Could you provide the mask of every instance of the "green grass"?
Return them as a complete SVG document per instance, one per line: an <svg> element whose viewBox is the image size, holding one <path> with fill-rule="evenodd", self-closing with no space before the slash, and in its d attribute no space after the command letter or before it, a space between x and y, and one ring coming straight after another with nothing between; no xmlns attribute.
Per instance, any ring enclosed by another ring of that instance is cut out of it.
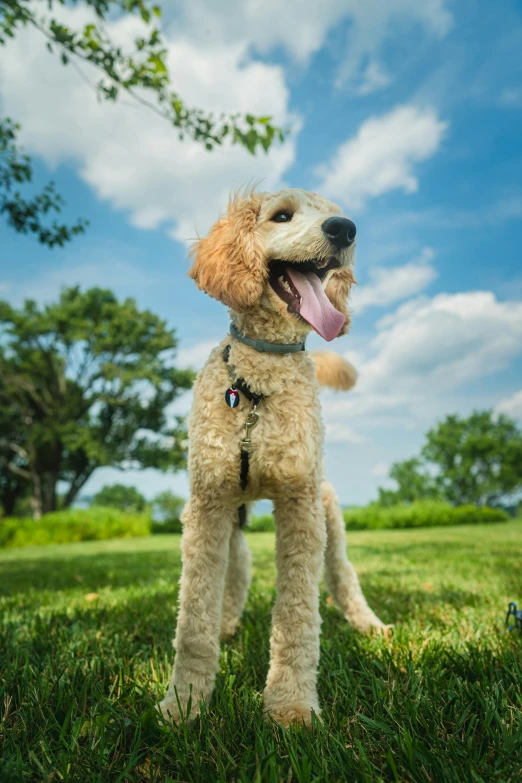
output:
<svg viewBox="0 0 522 783"><path fill-rule="evenodd" d="M522 523L513 521L489 526L350 533L349 548L368 598L384 620L397 622L393 639L365 638L354 632L322 595L323 628L319 685L324 721L312 737L300 729L285 731L263 722L261 694L268 665L269 616L274 594L273 534L261 533L248 536L254 555L254 580L241 630L233 641L223 645L216 693L208 711L190 727L169 729L156 719L153 706L163 694L174 653L170 643L175 623L177 584L180 571L179 536L164 536L0 551L0 597L2 608L0 647L0 781L73 781L328 781L519 781L522 773L522 639L502 627L509 599L522 604Z"/></svg>

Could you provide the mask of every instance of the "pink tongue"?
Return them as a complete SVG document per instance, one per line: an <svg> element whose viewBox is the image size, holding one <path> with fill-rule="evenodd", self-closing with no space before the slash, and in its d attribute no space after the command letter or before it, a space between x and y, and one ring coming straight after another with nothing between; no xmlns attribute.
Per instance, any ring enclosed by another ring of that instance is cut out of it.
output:
<svg viewBox="0 0 522 783"><path fill-rule="evenodd" d="M302 273L291 267L287 267L287 273L302 299L300 314L326 341L331 341L338 335L345 322L345 316L334 308L324 291L319 277L313 272Z"/></svg>

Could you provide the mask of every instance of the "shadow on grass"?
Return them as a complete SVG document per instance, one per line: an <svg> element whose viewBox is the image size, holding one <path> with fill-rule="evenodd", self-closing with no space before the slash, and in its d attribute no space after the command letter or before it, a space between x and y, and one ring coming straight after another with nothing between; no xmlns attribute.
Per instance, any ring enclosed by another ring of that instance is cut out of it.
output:
<svg viewBox="0 0 522 783"><path fill-rule="evenodd" d="M369 584L365 592L369 603L385 622L396 623L427 616L434 608L448 605L457 610L461 610L467 607L477 607L483 603L483 597L473 591L446 587L435 590L389 588L376 589Z"/></svg>

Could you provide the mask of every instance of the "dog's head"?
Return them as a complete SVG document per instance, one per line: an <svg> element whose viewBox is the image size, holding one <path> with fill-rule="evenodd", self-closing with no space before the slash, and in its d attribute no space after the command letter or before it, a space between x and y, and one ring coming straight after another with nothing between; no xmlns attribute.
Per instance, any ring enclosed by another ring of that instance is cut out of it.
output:
<svg viewBox="0 0 522 783"><path fill-rule="evenodd" d="M239 314L262 308L309 330L311 326L328 341L346 332L349 324L347 297L354 279L352 270L356 228L352 221L342 216L339 207L316 194L297 189L288 189L275 194L251 192L232 199L225 214L212 228L208 236L197 241L191 251L195 261L189 274L201 289Z"/></svg>

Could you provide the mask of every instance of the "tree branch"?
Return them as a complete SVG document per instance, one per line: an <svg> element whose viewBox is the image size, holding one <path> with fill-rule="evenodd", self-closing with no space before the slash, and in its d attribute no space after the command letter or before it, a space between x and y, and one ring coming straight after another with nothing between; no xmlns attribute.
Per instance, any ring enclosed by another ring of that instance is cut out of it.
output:
<svg viewBox="0 0 522 783"><path fill-rule="evenodd" d="M78 493L90 477L96 468L96 466L88 468L83 474L78 474L73 480L69 489L64 498L64 508L68 508L77 496Z"/></svg>

